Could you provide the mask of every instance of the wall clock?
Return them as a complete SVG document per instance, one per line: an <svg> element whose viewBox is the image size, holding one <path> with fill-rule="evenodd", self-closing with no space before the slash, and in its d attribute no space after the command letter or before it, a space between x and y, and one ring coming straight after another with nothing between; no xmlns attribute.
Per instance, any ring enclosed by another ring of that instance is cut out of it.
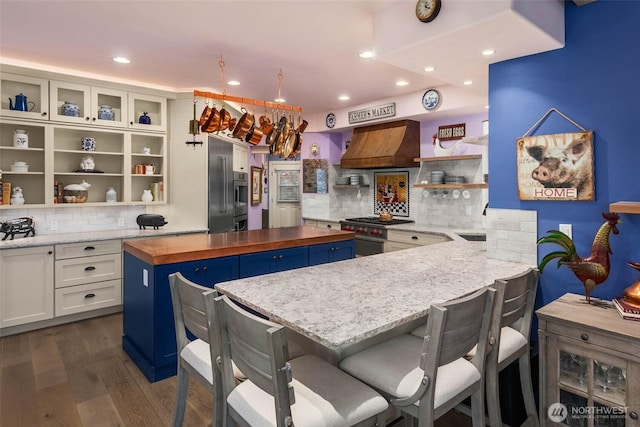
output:
<svg viewBox="0 0 640 427"><path fill-rule="evenodd" d="M434 20L438 15L440 11L441 7L441 0L417 0L415 12L418 19L423 22L430 22Z"/></svg>
<svg viewBox="0 0 640 427"><path fill-rule="evenodd" d="M329 113L326 117L326 126L329 128L334 128L335 124L336 124L336 118L334 114L333 113Z"/></svg>
<svg viewBox="0 0 640 427"><path fill-rule="evenodd" d="M429 111L433 110L438 107L441 99L440 93L434 89L428 89L423 95L422 100L422 104L425 109Z"/></svg>

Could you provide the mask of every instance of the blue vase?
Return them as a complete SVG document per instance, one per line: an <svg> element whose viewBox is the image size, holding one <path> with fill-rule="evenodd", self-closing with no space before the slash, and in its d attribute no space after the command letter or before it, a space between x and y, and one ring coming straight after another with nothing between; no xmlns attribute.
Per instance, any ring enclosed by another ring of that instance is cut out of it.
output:
<svg viewBox="0 0 640 427"><path fill-rule="evenodd" d="M139 117L139 123L142 124L150 125L151 123L151 118L149 117L147 112L143 112L143 115Z"/></svg>
<svg viewBox="0 0 640 427"><path fill-rule="evenodd" d="M75 102L69 101L65 101L63 105L61 107L61 114L65 116L74 117L79 117L80 109Z"/></svg>
<svg viewBox="0 0 640 427"><path fill-rule="evenodd" d="M114 119L114 113L111 106L106 105L101 105L98 111L98 119L103 120L109 120L113 121Z"/></svg>

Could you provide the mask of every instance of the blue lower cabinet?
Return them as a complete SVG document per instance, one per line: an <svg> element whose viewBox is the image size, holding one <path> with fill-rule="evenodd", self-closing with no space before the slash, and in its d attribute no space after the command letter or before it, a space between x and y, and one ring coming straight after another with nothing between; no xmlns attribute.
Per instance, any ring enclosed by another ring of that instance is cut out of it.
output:
<svg viewBox="0 0 640 427"><path fill-rule="evenodd" d="M276 250L240 255L239 260L240 277L243 278L299 268L307 266L309 254L307 246Z"/></svg>
<svg viewBox="0 0 640 427"><path fill-rule="evenodd" d="M315 265L355 258L355 240L350 240L348 241L343 241L332 243L321 244L309 246L309 265Z"/></svg>
<svg viewBox="0 0 640 427"><path fill-rule="evenodd" d="M146 263L125 251L124 255L123 306L123 348L151 383L176 374L177 354L174 322L168 275L175 272L180 272L191 281L213 289L215 283L238 279L238 257L235 256L155 266Z"/></svg>

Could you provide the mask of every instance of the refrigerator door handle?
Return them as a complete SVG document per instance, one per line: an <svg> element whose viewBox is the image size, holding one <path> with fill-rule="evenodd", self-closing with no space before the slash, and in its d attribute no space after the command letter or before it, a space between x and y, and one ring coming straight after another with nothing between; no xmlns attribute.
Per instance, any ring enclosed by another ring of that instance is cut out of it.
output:
<svg viewBox="0 0 640 427"><path fill-rule="evenodd" d="M225 158L222 156L218 157L218 158L220 162L220 175L221 181L223 185L223 189L227 187L225 186L226 176ZM222 191L220 195L221 203L220 212L225 214L226 210L226 192Z"/></svg>

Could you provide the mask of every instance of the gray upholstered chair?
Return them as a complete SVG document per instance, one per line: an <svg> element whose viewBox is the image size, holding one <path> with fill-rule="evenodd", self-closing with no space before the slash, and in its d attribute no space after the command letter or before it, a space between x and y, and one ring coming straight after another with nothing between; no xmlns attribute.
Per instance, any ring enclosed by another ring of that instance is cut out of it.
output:
<svg viewBox="0 0 640 427"><path fill-rule="evenodd" d="M435 420L471 395L473 426L479 427L484 425L484 370L495 289L485 288L469 296L441 304L433 304L430 308L424 340L410 334L403 334L348 357L341 362L340 368L370 385L388 397L391 404L400 409L406 419L417 418L420 426L433 426ZM464 357L476 344L478 349L477 355L469 359Z"/></svg>
<svg viewBox="0 0 640 427"><path fill-rule="evenodd" d="M499 372L517 360L519 365L520 383L527 416L528 425L539 425L532 383L530 363L530 333L539 275L538 269L528 269L525 273L496 281L494 286L497 291L491 329L491 335L495 341L493 348L487 357L486 368L486 381L487 407L491 427L502 426L499 396Z"/></svg>
<svg viewBox="0 0 640 427"><path fill-rule="evenodd" d="M178 358L177 365L177 389L172 425L181 426L184 418L188 387L189 376L193 374L214 396L213 414L214 418L214 427L223 426L223 408L222 401L223 397L220 370L212 368L217 357L215 346L210 346L210 328L206 310L204 293L217 293L211 289L194 283L185 278L179 273L169 274L169 281L173 306ZM187 334L187 328L197 339L191 341ZM235 375L241 379L242 375L236 368Z"/></svg>
<svg viewBox="0 0 640 427"><path fill-rule="evenodd" d="M211 302L215 318L222 361L223 383L225 398L226 425L257 426L325 426L384 425L383 413L388 407L386 400L374 390L325 361L312 355L305 355L289 360L285 327L256 316L240 308L225 296L213 298L213 294L207 294L207 306ZM239 384L234 382L231 360L247 375L247 380Z"/></svg>

